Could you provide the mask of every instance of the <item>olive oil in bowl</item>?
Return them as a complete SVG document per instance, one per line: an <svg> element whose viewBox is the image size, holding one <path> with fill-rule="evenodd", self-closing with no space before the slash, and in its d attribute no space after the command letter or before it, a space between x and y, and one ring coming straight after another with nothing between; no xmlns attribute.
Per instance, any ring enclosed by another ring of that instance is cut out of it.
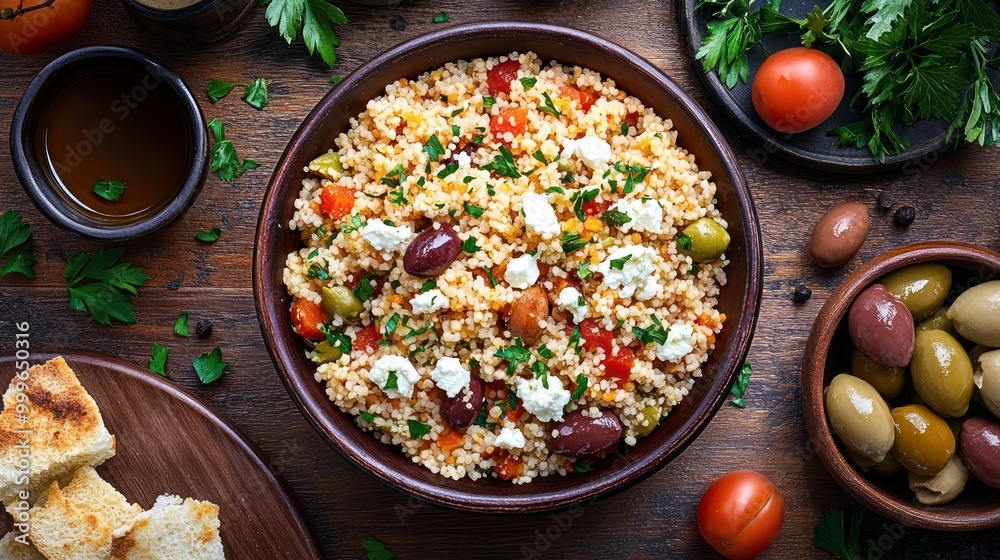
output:
<svg viewBox="0 0 1000 560"><path fill-rule="evenodd" d="M34 139L36 157L47 177L63 199L87 215L101 221L132 222L158 212L174 199L188 177L194 158L194 134L180 99L163 78L154 72L122 65L102 66L93 65L68 73L46 93L48 99L39 119ZM126 183L118 201L95 194L95 185L102 180Z"/></svg>

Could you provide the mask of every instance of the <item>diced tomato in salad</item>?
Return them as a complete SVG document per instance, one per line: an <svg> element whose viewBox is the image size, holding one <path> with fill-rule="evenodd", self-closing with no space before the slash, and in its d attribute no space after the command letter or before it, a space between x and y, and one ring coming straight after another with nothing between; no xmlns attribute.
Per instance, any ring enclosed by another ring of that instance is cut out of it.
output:
<svg viewBox="0 0 1000 560"><path fill-rule="evenodd" d="M597 216L601 214L611 206L611 201L602 201L592 200L594 201L587 202L582 205L582 208L586 216L590 217Z"/></svg>
<svg viewBox="0 0 1000 560"><path fill-rule="evenodd" d="M560 96L577 102L579 107L582 111L587 112L596 101L598 97L596 93L586 90L582 90L573 86L567 85L560 88Z"/></svg>
<svg viewBox="0 0 1000 560"><path fill-rule="evenodd" d="M523 475L523 465L520 459L505 451L500 451L495 456L496 464L493 468L499 477L504 480L509 480Z"/></svg>
<svg viewBox="0 0 1000 560"><path fill-rule="evenodd" d="M337 185L329 185L323 189L320 195L320 211L333 219L338 221L351 214L355 200L355 191L350 188Z"/></svg>
<svg viewBox="0 0 1000 560"><path fill-rule="evenodd" d="M382 338L378 330L377 326L374 322L360 330L354 335L354 339L352 343L352 350L360 350L370 354L374 353L378 348L378 341Z"/></svg>
<svg viewBox="0 0 1000 560"><path fill-rule="evenodd" d="M490 94L495 96L501 93L509 93L512 81L517 78L518 71L520 67L520 63L515 60L507 60L496 65L487 72L487 84Z"/></svg>
<svg viewBox="0 0 1000 560"><path fill-rule="evenodd" d="M525 134L527 127L527 118L528 112L527 108L510 107L493 116L490 122L490 132L493 139L498 142L509 144L504 137L506 133L511 132L515 137Z"/></svg>
<svg viewBox="0 0 1000 560"><path fill-rule="evenodd" d="M291 317L293 324L293 330L298 334L304 338L311 341L321 341L325 339L325 335L320 331L320 326L327 322L328 318L321 305L304 298L299 298L293 304L291 308Z"/></svg>
<svg viewBox="0 0 1000 560"><path fill-rule="evenodd" d="M626 114L625 121L629 126L634 127L638 126L639 117L639 113L630 112Z"/></svg>
<svg viewBox="0 0 1000 560"><path fill-rule="evenodd" d="M605 358L602 362L604 366L604 376L608 378L613 378L619 381L619 383L623 383L629 380L635 360L635 356L632 350L622 347L610 357Z"/></svg>
<svg viewBox="0 0 1000 560"><path fill-rule="evenodd" d="M595 352L599 349L603 349L606 356L612 356L612 348L613 332L604 330L595 319L586 319L579 324L583 347L588 351Z"/></svg>

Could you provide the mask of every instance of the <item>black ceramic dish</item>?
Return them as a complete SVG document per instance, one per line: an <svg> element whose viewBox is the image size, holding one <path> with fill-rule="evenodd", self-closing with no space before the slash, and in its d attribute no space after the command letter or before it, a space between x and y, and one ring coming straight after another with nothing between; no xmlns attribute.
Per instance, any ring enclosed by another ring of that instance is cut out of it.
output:
<svg viewBox="0 0 1000 560"><path fill-rule="evenodd" d="M695 10L700 0L677 0L678 19L689 56L709 94L719 109L750 143L746 154L762 165L771 157L776 155L803 166L829 172L858 174L899 170L913 173L934 162L949 148L946 138L948 123L939 120L918 122L910 127L896 126L896 133L910 142L910 148L904 154L886 157L884 164L875 163L867 150L839 147L837 137L827 135L833 128L862 120L861 111L848 103L861 85L860 74L848 73L844 100L830 119L813 130L792 135L773 130L761 120L752 104L750 84L739 83L731 90L720 80L716 71L705 72L700 60L694 58L701 45L710 18L707 10ZM757 47L748 52L752 78L768 53L795 46L801 46L798 36L793 34L772 34L762 42L764 49ZM812 10L816 4L808 0L787 0L781 4L781 12L798 17Z"/></svg>
<svg viewBox="0 0 1000 560"><path fill-rule="evenodd" d="M123 5L137 23L152 34L177 43L198 45L221 40L232 35L244 25L257 9L259 0L202 0L185 8L174 10L160 10L141 4L134 0L122 0Z"/></svg>
<svg viewBox="0 0 1000 560"><path fill-rule="evenodd" d="M11 157L18 177L27 195L43 215L58 226L69 232L98 241L115 242L138 238L158 230L179 218L194 201L207 175L208 167L208 141L204 118L194 97L183 81L165 65L141 52L130 48L108 46L104 47L90 47L72 51L58 58L45 67L28 86L14 114L10 134ZM83 68L101 67L111 65L137 70L159 78L160 87L167 87L175 93L185 115L191 136L192 152L185 178L170 200L150 212L131 220L103 221L90 215L67 198L39 161L34 147L38 123L46 108L47 92L68 74Z"/></svg>

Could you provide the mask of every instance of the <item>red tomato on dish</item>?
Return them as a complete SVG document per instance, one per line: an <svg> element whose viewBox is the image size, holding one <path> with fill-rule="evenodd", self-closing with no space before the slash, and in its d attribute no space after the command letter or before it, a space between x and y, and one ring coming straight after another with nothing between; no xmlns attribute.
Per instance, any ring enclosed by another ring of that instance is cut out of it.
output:
<svg viewBox="0 0 1000 560"><path fill-rule="evenodd" d="M604 377L613 378L619 381L619 383L624 383L629 380L632 368L634 366L635 356L633 351L628 348L621 348L610 357L604 359L602 363L604 366Z"/></svg>
<svg viewBox="0 0 1000 560"><path fill-rule="evenodd" d="M520 459L511 455L505 451L501 451L495 455L496 460L496 464L493 468L499 477L504 480L509 480L523 475L523 465Z"/></svg>
<svg viewBox="0 0 1000 560"><path fill-rule="evenodd" d="M602 329L594 319L584 319L579 325L583 347L590 352L595 352L599 349L603 349L607 356L611 356L612 352L612 347L613 333Z"/></svg>
<svg viewBox="0 0 1000 560"><path fill-rule="evenodd" d="M843 97L845 89L845 78L839 65L826 53L812 48L796 47L780 51L767 58L757 71L752 84L752 102L758 114L772 128L783 133L798 133L812 129L824 122L835 112Z"/></svg>
<svg viewBox="0 0 1000 560"><path fill-rule="evenodd" d="M325 339L325 335L320 330L321 325L327 322L328 318L321 305L304 298L299 298L293 304L291 310L291 317L293 324L293 330L305 339L313 341L320 341Z"/></svg>
<svg viewBox="0 0 1000 560"><path fill-rule="evenodd" d="M355 200L355 193L353 189L337 185L329 185L323 189L320 195L320 208L322 213L337 221L341 220L351 214Z"/></svg>
<svg viewBox="0 0 1000 560"><path fill-rule="evenodd" d="M352 343L352 350L361 350L371 355L378 347L378 341L382 338L376 324L374 322L355 333Z"/></svg>
<svg viewBox="0 0 1000 560"><path fill-rule="evenodd" d="M721 554L732 560L748 560L760 554L773 543L783 524L785 509L784 501L771 481L762 474L752 471L735 471L724 475L717 480L705 491L697 511L697 523L703 538Z"/></svg>
<svg viewBox="0 0 1000 560"><path fill-rule="evenodd" d="M518 72L520 68L520 63L515 60L507 60L496 65L487 72L487 83L488 89L491 95L495 96L501 93L509 93L512 81L517 78Z"/></svg>
<svg viewBox="0 0 1000 560"><path fill-rule="evenodd" d="M0 21L0 48L10 53L28 55L39 53L74 36L84 25L92 9L92 0L55 0L51 5L18 14L13 19ZM8 9L15 10L23 3L19 0L0 0L0 10ZM23 9L44 4L42 0L24 3Z"/></svg>
<svg viewBox="0 0 1000 560"><path fill-rule="evenodd" d="M507 132L512 134L516 137L523 135L527 128L527 118L528 110L524 108L510 107L493 116L490 122L490 132L494 140L506 144L510 143L504 138Z"/></svg>
<svg viewBox="0 0 1000 560"><path fill-rule="evenodd" d="M598 98L597 94L586 90L582 90L570 85L565 85L560 90L560 96L577 102L578 106L582 111L587 112L596 101Z"/></svg>
<svg viewBox="0 0 1000 560"><path fill-rule="evenodd" d="M602 201L592 200L594 201L587 202L582 205L582 208L586 216L591 217L599 215L608 209L611 205L611 201Z"/></svg>

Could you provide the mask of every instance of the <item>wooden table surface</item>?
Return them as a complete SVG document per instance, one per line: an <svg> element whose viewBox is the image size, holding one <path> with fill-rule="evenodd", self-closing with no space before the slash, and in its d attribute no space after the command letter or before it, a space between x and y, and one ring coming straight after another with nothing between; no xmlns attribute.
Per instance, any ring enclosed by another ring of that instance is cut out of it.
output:
<svg viewBox="0 0 1000 560"><path fill-rule="evenodd" d="M969 241L1000 251L1000 171L995 152L966 147L942 156L938 162L906 173L863 177L841 177L807 171L757 153L724 122L718 123L738 154L756 200L764 234L766 291L751 359L755 368L743 411L726 405L698 440L681 456L635 489L577 510L575 515L471 516L416 503L351 466L325 444L296 409L279 380L266 351L255 316L250 271L258 209L271 170L296 127L329 88L329 75L344 74L396 43L434 29L433 15L448 11L453 24L489 20L525 20L572 26L602 35L646 57L667 72L717 118L681 42L672 0L480 1L422 0L382 9L343 4L352 23L337 30L343 40L337 68L331 73L300 44L289 47L266 25L262 9L238 35L221 44L198 48L170 45L141 33L113 0L99 2L84 33L67 45L36 57L0 56L4 85L0 93L0 121L5 131L27 82L53 57L75 47L114 43L135 46L166 61L195 90L207 118L223 119L240 155L263 164L231 185L211 176L187 217L154 239L129 245L126 257L151 276L135 301L139 324L110 328L97 325L88 314L69 310L63 274L67 257L77 250L95 251L97 245L68 236L42 218L18 186L6 142L0 142L0 209L17 208L33 228L37 280L6 277L0 283L0 352L11 353L15 321L31 321L31 343L38 351L91 350L146 364L153 342L171 347L169 366L177 383L198 393L225 414L269 456L272 468L289 482L327 558L363 558L362 539L377 536L403 560L439 558L717 558L699 536L693 518L701 492L718 476L732 469L751 468L766 473L783 493L787 506L786 525L765 558L826 558L826 554L811 546L814 524L829 507L857 508L829 476L812 450L802 419L798 375L806 339L817 312L838 281L859 265L859 259L838 270L822 270L808 263L803 251L811 227L827 207L845 201L872 202L883 189L917 208L917 220L908 230L893 226L891 214L873 214L872 234L859 255L862 262L889 248L919 240L945 238ZM935 551L943 558L1000 558L1000 531L958 535L931 534ZM260 75L269 79L272 103L260 114L234 96L212 106L203 94L211 78L244 83ZM202 387L191 366L191 359L217 345L231 366L219 382ZM171 331L179 311L188 309L192 320L215 319L215 332L209 339L179 339ZM195 242L193 232L219 226L223 237L212 246ZM791 302L791 290L802 282L812 287L814 298L803 306ZM404 16L406 30L394 31L392 21ZM918 531L906 529L902 541L918 538Z"/></svg>

